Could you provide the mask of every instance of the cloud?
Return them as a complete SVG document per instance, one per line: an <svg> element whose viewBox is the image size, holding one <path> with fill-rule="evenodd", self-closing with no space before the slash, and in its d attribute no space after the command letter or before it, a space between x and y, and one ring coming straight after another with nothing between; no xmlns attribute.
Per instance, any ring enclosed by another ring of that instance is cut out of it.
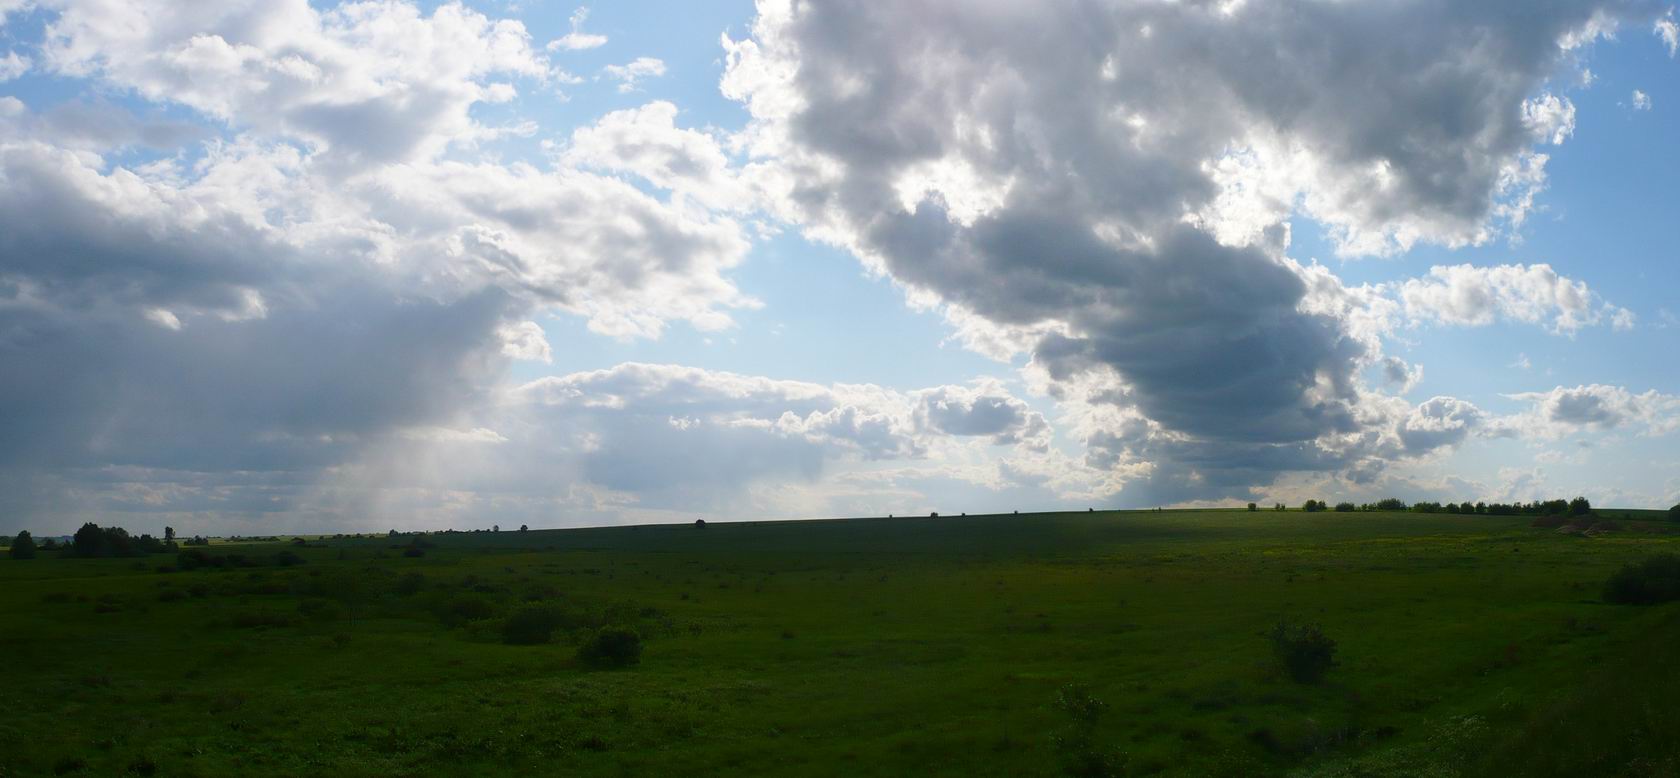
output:
<svg viewBox="0 0 1680 778"><path fill-rule="evenodd" d="M1397 431L1403 445L1409 453L1424 453L1438 448L1458 445L1483 422L1484 414L1473 404L1455 398L1437 396L1417 406L1399 423Z"/></svg>
<svg viewBox="0 0 1680 778"><path fill-rule="evenodd" d="M664 76L667 67L662 60L650 57L639 57L623 65L607 65L602 70L602 74L611 79L619 82L617 92L624 93L638 91L641 79Z"/></svg>
<svg viewBox="0 0 1680 778"><path fill-rule="evenodd" d="M549 361L554 351L532 318L553 313L581 316L595 332L622 338L657 337L674 321L708 331L733 326L729 310L757 305L727 277L751 245L735 214L717 214L688 194L647 192L605 170L584 170L569 162L506 163L475 148L495 131L470 119L471 105L508 96L506 77L541 82L555 75L532 57L523 28L448 3L427 14L401 3L362 4L317 12L300 3L224 4L200 15L167 14L154 7L116 7L112 21L77 1L54 4L39 66L66 78L83 77L90 93L129 92L121 106L70 99L38 113L14 96L0 101L0 362L30 367L0 376L0 464L8 521L64 521L118 510L236 520L278 515L316 527L342 522L357 492L400 502L426 470L378 470L392 487L380 488L369 474L401 450L486 442L510 359ZM849 427L859 447L869 445L870 419L840 416L805 421L837 439ZM658 156L651 144L692 140L669 116L641 151ZM349 123L311 122L339 110ZM178 121L183 104L200 122Z"/></svg>
<svg viewBox="0 0 1680 778"><path fill-rule="evenodd" d="M1680 53L1680 26L1676 23L1674 10L1670 9L1666 14L1655 21L1653 29L1666 47L1671 58Z"/></svg>
<svg viewBox="0 0 1680 778"><path fill-rule="evenodd" d="M469 503L516 498L554 510L580 499L592 503L606 494L618 512L682 512L690 516L758 515L789 510L789 504L755 502L768 491L818 511L860 470L899 461L917 472L988 482L995 477L995 466L968 474L932 452L1004 445L1031 457L1047 422L993 381L900 392L869 385L819 384L665 364L626 363L609 368L538 379L507 390L483 418L457 426L494 431L496 446L482 446L480 436L431 436L428 447L409 445L378 448L351 468L331 488L374 503L405 487L457 494ZM337 508L347 513L377 508L357 505Z"/></svg>
<svg viewBox="0 0 1680 778"><path fill-rule="evenodd" d="M1632 106L1635 111L1649 111L1653 105L1649 95L1639 90L1635 89L1632 94Z"/></svg>
<svg viewBox="0 0 1680 778"><path fill-rule="evenodd" d="M1590 384L1571 387L1560 386L1547 391L1507 394L1509 398L1531 404L1527 411L1499 420L1502 426L1524 437L1540 439L1555 439L1581 432L1626 429L1640 435L1653 436L1671 434L1680 430L1680 397L1651 390L1636 395L1623 387L1599 384Z"/></svg>
<svg viewBox="0 0 1680 778"><path fill-rule="evenodd" d="M552 363L552 350L540 325L530 320L502 326L498 331L503 340L502 353L510 358L547 363Z"/></svg>
<svg viewBox="0 0 1680 778"><path fill-rule="evenodd" d="M917 428L957 436L988 436L992 443L999 445L1022 444L1042 452L1049 445L1050 427L1043 415L1030 409L1026 403L1013 397L998 383L990 381L971 387L946 386L915 393L915 418Z"/></svg>
<svg viewBox="0 0 1680 778"><path fill-rule="evenodd" d="M550 51L561 50L575 51L592 49L605 45L608 41L608 37L604 35L587 33L581 29L589 14L589 7L578 7L570 17L570 32L563 36L548 43L545 48Z"/></svg>
<svg viewBox="0 0 1680 778"><path fill-rule="evenodd" d="M4 57L0 57L0 83L18 78L28 72L32 64L32 60L13 51L8 51Z"/></svg>
<svg viewBox="0 0 1680 778"><path fill-rule="evenodd" d="M1604 302L1582 282L1563 277L1546 264L1481 267L1465 265L1432 267L1426 277L1404 281L1397 290L1407 316L1415 322L1432 322L1468 326L1485 326L1502 317L1533 324L1547 323L1554 332L1570 334L1584 327L1606 322L1616 329L1630 329L1635 318L1629 310Z"/></svg>
<svg viewBox="0 0 1680 778"><path fill-rule="evenodd" d="M668 101L656 101L637 108L608 113L593 124L576 130L561 157L568 164L583 168L634 174L656 187L690 197L712 209L753 211L756 207L754 195L741 180L717 139L703 132L676 127L677 107Z"/></svg>
<svg viewBox="0 0 1680 778"><path fill-rule="evenodd" d="M1113 487L1155 490L1147 499L1200 499L1238 494L1289 469L1378 468L1384 456L1399 456L1389 402L1361 386L1362 369L1380 361L1393 290L1344 288L1332 275L1287 260L1290 217L1301 214L1322 223L1343 255L1390 254L1426 242L1452 247L1484 243L1519 228L1544 184L1546 158L1535 145L1563 142L1573 129L1573 104L1540 89L1577 47L1648 11L1615 5L1534 8L1500 3L1373 6L1311 3L1012 6L941 3L905 5L837 1L814 3L763 2L749 39L723 39L729 56L722 91L748 108L748 173L770 209L812 237L850 250L872 271L889 276L919 305L942 308L959 328L959 339L998 357L1026 351L1030 376L1082 422L1091 462L1119 473ZM1627 322L1630 316L1576 305L1579 288L1557 280L1544 313L1564 332L1602 317ZM1413 309L1443 322L1481 322L1486 307L1425 304L1443 278L1417 287ZM1521 318L1539 315L1516 301L1494 293L1493 308Z"/></svg>
<svg viewBox="0 0 1680 778"><path fill-rule="evenodd" d="M1547 93L1523 103L1523 122L1540 140L1555 145L1560 145L1573 134L1575 123L1575 107L1567 98L1563 98Z"/></svg>
<svg viewBox="0 0 1680 778"><path fill-rule="evenodd" d="M481 129L469 114L472 105L500 92L489 79L507 77L543 81L560 77L535 53L522 23L490 19L457 3L441 4L428 17L412 4L391 2L349 4L318 12L303 0L219 3L192 14L181 14L166 4L108 4L82 0L56 0L58 15L47 24L39 65L61 76L96 78L153 102L181 104L236 128L310 143L339 165L352 169L429 157L456 143L468 141Z"/></svg>

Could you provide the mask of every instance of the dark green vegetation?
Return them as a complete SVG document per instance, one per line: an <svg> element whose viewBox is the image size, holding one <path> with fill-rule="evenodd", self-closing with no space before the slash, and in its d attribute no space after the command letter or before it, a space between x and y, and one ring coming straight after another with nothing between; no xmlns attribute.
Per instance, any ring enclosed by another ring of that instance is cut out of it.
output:
<svg viewBox="0 0 1680 778"><path fill-rule="evenodd" d="M1529 518L1373 511L1304 513L1237 509L672 526L222 543L137 558L81 558L42 550L33 561L0 560L1 655L9 681L0 688L0 774L314 775L747 774L894 775L1676 775L1680 748L1680 606L1608 604L1605 584L1626 565L1680 549L1672 524L1625 519L1552 525Z"/></svg>

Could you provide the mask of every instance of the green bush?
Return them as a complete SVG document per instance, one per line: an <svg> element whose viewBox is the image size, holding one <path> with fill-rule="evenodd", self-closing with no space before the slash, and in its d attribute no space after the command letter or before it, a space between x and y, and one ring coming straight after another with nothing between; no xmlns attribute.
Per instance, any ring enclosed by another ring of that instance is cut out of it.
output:
<svg viewBox="0 0 1680 778"><path fill-rule="evenodd" d="M497 610L492 602L481 596L468 595L455 598L444 604L439 613L440 618L447 626L456 627L467 623L492 618Z"/></svg>
<svg viewBox="0 0 1680 778"><path fill-rule="evenodd" d="M552 608L543 606L533 606L520 609L507 619L503 626L502 639L504 643L512 645L535 645L549 643L553 634L560 624L561 618Z"/></svg>
<svg viewBox="0 0 1680 778"><path fill-rule="evenodd" d="M1680 599L1680 555L1666 553L1653 556L1643 561L1626 565L1612 575L1606 583L1603 598L1608 602L1619 604L1646 605L1672 601Z"/></svg>
<svg viewBox="0 0 1680 778"><path fill-rule="evenodd" d="M1676 504L1669 509L1667 513L1667 518L1672 521L1680 521L1680 504Z"/></svg>
<svg viewBox="0 0 1680 778"><path fill-rule="evenodd" d="M1356 510L1355 504L1348 502L1339 502L1334 509L1337 512L1352 512Z"/></svg>
<svg viewBox="0 0 1680 778"><path fill-rule="evenodd" d="M608 627L600 628L579 648L577 656L582 663L600 667L620 667L638 664L642 653L642 638L634 629L626 627Z"/></svg>
<svg viewBox="0 0 1680 778"><path fill-rule="evenodd" d="M1268 633L1275 657L1288 675L1297 683L1317 683L1334 663L1335 642L1324 634L1319 626L1314 624L1293 624L1287 621L1281 621Z"/></svg>

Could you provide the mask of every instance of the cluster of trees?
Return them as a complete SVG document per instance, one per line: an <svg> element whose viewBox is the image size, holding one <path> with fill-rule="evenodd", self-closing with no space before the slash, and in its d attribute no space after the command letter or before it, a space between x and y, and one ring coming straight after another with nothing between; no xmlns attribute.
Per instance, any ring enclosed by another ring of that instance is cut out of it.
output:
<svg viewBox="0 0 1680 778"><path fill-rule="evenodd" d="M1523 515L1546 516L1585 516L1593 513L1590 501L1583 497L1577 497L1571 500L1562 499L1521 503L1491 503L1481 502L1443 503L1431 501L1416 502L1410 505L1396 498L1386 498L1372 503L1356 504L1349 502L1340 502L1333 507L1338 512L1371 511L1408 511L1420 513L1438 513L1472 515L1514 516ZM1330 511L1328 504L1321 500L1306 500L1301 509L1306 512ZM1671 518L1680 518L1680 505L1670 511Z"/></svg>
<svg viewBox="0 0 1680 778"><path fill-rule="evenodd" d="M52 538L37 545L29 531L21 531L11 542L11 556L15 559L30 559L36 557L38 551L62 551L74 556L91 558L132 557L176 551L174 529L166 527L164 540L160 540L148 534L133 536L121 527L102 527L90 522L83 525L73 536L70 543L62 547Z"/></svg>
<svg viewBox="0 0 1680 778"><path fill-rule="evenodd" d="M88 521L74 535L69 550L72 555L80 557L129 557L171 552L175 550L173 539L174 533L172 528L166 528L165 536L168 540L160 540L148 534L143 534L137 537L131 536L126 529L119 527L103 527Z"/></svg>

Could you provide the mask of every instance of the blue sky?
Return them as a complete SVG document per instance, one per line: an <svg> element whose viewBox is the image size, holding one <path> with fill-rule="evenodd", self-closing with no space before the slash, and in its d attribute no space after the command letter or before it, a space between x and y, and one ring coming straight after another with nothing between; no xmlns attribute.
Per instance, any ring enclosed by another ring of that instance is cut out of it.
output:
<svg viewBox="0 0 1680 778"><path fill-rule="evenodd" d="M1680 287L1671 191L1680 174L1675 12L1664 4L1592 4L1528 13L1522 4L1073 3L1032 13L1012 3L358 3L229 3L189 16L167 3L0 0L0 426L0 529L65 530L84 520L200 532L609 523L1379 498L1522 500L1583 494L1599 503L1661 508L1680 500Z"/></svg>

